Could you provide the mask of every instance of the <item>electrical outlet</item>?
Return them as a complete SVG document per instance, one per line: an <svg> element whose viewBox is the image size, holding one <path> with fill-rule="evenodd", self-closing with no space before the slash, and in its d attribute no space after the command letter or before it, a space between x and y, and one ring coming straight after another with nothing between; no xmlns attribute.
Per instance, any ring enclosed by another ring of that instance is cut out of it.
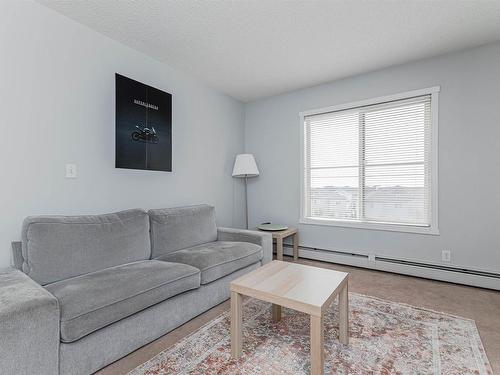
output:
<svg viewBox="0 0 500 375"><path fill-rule="evenodd" d="M77 176L77 168L76 164L66 164L66 178L76 178Z"/></svg>
<svg viewBox="0 0 500 375"><path fill-rule="evenodd" d="M442 261L445 262L450 262L451 260L451 251L449 250L442 250Z"/></svg>

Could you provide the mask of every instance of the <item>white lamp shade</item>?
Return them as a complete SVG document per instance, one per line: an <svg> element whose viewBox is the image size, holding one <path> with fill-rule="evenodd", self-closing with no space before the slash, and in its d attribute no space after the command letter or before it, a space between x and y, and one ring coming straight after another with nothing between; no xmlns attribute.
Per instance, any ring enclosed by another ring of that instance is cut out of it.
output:
<svg viewBox="0 0 500 375"><path fill-rule="evenodd" d="M253 154L238 154L236 158L234 165L232 176L235 177L254 177L259 175L259 171L256 164Z"/></svg>

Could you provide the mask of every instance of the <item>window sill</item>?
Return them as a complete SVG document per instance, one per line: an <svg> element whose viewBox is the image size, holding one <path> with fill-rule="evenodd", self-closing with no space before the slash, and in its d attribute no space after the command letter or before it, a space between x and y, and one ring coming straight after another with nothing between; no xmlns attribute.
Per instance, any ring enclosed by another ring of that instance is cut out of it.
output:
<svg viewBox="0 0 500 375"><path fill-rule="evenodd" d="M386 223L380 222L364 222L352 220L353 221L347 221L331 219L326 219L307 217L302 217L299 221L300 224L312 225L329 226L352 228L372 230L392 231L399 232L434 235L439 235L439 229L435 226L422 226Z"/></svg>

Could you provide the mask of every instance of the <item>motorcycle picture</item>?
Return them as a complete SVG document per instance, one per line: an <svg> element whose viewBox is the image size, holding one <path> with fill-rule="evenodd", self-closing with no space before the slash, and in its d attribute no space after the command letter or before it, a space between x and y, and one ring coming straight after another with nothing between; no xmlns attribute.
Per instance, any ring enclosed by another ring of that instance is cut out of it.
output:
<svg viewBox="0 0 500 375"><path fill-rule="evenodd" d="M151 129L146 127L142 128L141 127L136 125L136 130L132 134L132 140L136 141L141 142L156 144L160 141L153 126Z"/></svg>

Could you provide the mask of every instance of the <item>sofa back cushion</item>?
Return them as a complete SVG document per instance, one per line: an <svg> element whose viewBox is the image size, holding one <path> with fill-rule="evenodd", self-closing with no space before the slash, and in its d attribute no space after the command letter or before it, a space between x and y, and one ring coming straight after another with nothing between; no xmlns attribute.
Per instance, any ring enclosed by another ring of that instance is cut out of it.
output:
<svg viewBox="0 0 500 375"><path fill-rule="evenodd" d="M149 210L151 233L152 259L171 252L205 243L212 242L217 240L217 229L215 219L215 208L208 205L199 205L195 206Z"/></svg>
<svg viewBox="0 0 500 375"><path fill-rule="evenodd" d="M22 239L23 271L36 281L43 285L103 269L109 267L150 258L151 252L149 233L149 221L146 211L139 209L134 209L116 213L100 215L70 216L32 216L25 219L23 224Z"/></svg>

